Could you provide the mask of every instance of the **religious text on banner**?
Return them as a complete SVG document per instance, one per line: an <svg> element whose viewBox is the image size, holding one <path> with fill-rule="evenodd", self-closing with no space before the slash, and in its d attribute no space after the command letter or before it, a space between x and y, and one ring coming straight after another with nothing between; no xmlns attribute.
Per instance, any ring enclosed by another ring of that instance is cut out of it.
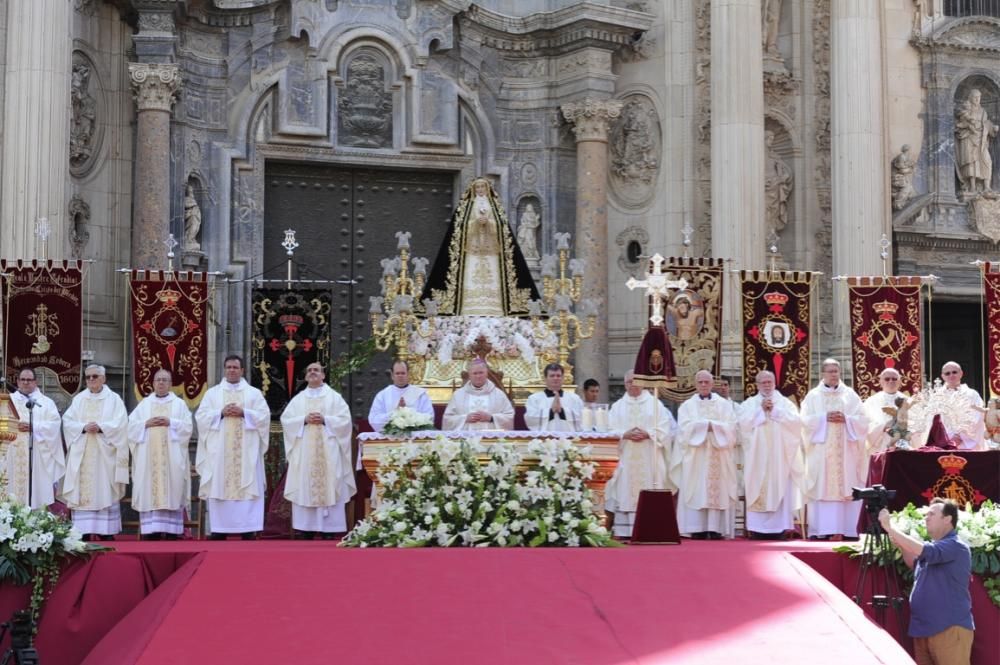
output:
<svg viewBox="0 0 1000 665"><path fill-rule="evenodd" d="M80 386L82 339L82 264L78 261L25 262L3 260L0 265L6 276L3 289L4 307L5 373L9 382L14 383L20 370L26 368L44 368L51 371L58 377L59 387L68 394L74 394Z"/></svg>
<svg viewBox="0 0 1000 665"><path fill-rule="evenodd" d="M310 363L319 362L329 370L331 347L331 335L330 316L333 297L328 289L277 289L255 288L252 295L252 337L251 384L262 391L271 409L272 415L277 417L295 394L305 387L305 369Z"/></svg>
<svg viewBox="0 0 1000 665"><path fill-rule="evenodd" d="M135 396L139 399L153 392L152 382L157 369L167 369L173 374L173 390L191 407L196 407L207 388L207 310L211 294L206 273L194 272L133 271L129 276L131 298L130 304L133 344L133 371Z"/></svg>
<svg viewBox="0 0 1000 665"><path fill-rule="evenodd" d="M671 275L671 279L687 281L687 288L671 291L663 301L665 324L672 351L676 375L676 387L660 388L660 394L677 401L688 399L696 392L694 377L697 372L703 369L710 371L717 376L721 360L722 319L724 268L724 259L671 257L664 262L663 271Z"/></svg>
<svg viewBox="0 0 1000 665"><path fill-rule="evenodd" d="M987 334L987 346L989 389L992 396L1000 395L1000 265L993 263L986 262L981 265L986 306Z"/></svg>
<svg viewBox="0 0 1000 665"><path fill-rule="evenodd" d="M879 374L886 368L893 368L900 373L899 390L912 394L922 388L921 324L922 318L921 288L922 278L918 276L890 276L886 277L847 277L851 331L854 388L863 399L880 390Z"/></svg>
<svg viewBox="0 0 1000 665"><path fill-rule="evenodd" d="M744 394L748 397L756 394L756 374L767 369L775 374L777 390L799 404L811 388L811 367L810 363L811 337L810 319L811 315L812 272L741 271L743 338L743 372Z"/></svg>

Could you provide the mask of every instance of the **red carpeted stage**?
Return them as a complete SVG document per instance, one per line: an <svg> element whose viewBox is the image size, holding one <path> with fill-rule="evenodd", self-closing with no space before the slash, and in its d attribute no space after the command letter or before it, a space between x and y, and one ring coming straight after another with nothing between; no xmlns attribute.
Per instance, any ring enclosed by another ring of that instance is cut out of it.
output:
<svg viewBox="0 0 1000 665"><path fill-rule="evenodd" d="M837 580L853 562L829 551L830 544L799 543L687 541L681 546L634 546L620 549L344 550L324 541L214 542L116 542L117 550L67 570L47 606L40 625L38 648L44 665L86 665L212 663L463 663L570 663L604 665L624 663L817 664L912 663L904 650L837 589ZM25 604L27 593L7 588L0 595L0 617ZM990 627L981 625L976 640Z"/></svg>

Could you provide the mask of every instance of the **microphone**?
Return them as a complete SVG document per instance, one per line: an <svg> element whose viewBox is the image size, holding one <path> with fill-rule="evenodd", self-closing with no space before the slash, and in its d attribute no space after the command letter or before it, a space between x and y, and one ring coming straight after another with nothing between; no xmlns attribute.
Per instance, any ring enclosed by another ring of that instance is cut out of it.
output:
<svg viewBox="0 0 1000 665"><path fill-rule="evenodd" d="M36 407L37 403L33 398L29 398L26 402L26 407L30 410Z"/></svg>

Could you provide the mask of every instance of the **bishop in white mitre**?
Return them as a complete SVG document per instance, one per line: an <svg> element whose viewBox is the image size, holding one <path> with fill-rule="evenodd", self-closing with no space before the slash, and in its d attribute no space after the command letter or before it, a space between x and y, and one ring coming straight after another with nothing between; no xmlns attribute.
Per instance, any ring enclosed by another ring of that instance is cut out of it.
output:
<svg viewBox="0 0 1000 665"><path fill-rule="evenodd" d="M696 394L681 405L678 412L678 434L671 463L671 479L679 487L678 526L681 534L697 538L719 539L723 537L733 537L735 530L735 508L738 497L738 484L735 449L737 444L737 418L732 402L712 391L713 375L705 369L695 375Z"/></svg>
<svg viewBox="0 0 1000 665"><path fill-rule="evenodd" d="M63 433L67 448L67 465L60 498L71 511L74 527L84 535L93 534L106 538L121 532L121 512L120 503L129 480L127 431L128 415L122 399L105 385L106 377L105 368L99 365L90 365L85 369L86 389L75 396L63 417Z"/></svg>
<svg viewBox="0 0 1000 665"><path fill-rule="evenodd" d="M509 430L513 429L514 409L506 394L489 379L487 364L482 359L476 358L468 363L467 368L468 380L463 387L455 391L445 410L443 417L443 431L473 430Z"/></svg>
<svg viewBox="0 0 1000 665"><path fill-rule="evenodd" d="M758 373L756 377L757 393L742 403L739 415L739 428L743 433L742 441L746 514L746 526L752 537L774 538L794 528L794 514L802 505L800 488L804 477L804 463L802 451L802 426L797 407L792 401L776 390L775 374L766 370Z"/></svg>
<svg viewBox="0 0 1000 665"><path fill-rule="evenodd" d="M545 367L546 390L531 394L525 402L525 421L530 431L552 431L575 432L581 431L583 402L575 393L563 391L564 370L558 363L551 363Z"/></svg>
<svg viewBox="0 0 1000 665"><path fill-rule="evenodd" d="M394 411L399 408L408 407L428 416L434 421L434 409L426 390L410 383L408 364L402 360L396 360L392 367L392 384L381 390L374 398L369 414L368 421L374 431L382 432ZM360 470L360 453L358 467Z"/></svg>
<svg viewBox="0 0 1000 665"><path fill-rule="evenodd" d="M141 401L129 416L128 437L132 458L132 506L140 515L140 534L150 540L168 539L175 540L183 533L185 512L190 507L191 485L189 446L193 428L192 414L184 400L172 391L172 373L161 368L153 376L153 392Z"/></svg>
<svg viewBox="0 0 1000 665"><path fill-rule="evenodd" d="M605 489L605 510L613 515L613 535L622 538L631 537L639 495L642 490L676 490L669 480L669 461L676 424L668 408L650 393L634 382L634 371L630 370L624 376L626 395L612 405L609 412L609 428L623 433L619 443L619 462Z"/></svg>
<svg viewBox="0 0 1000 665"><path fill-rule="evenodd" d="M199 496L207 501L212 539L224 540L229 533L241 533L244 539L251 540L263 529L265 480L263 459L268 447L270 411L263 394L243 379L243 360L238 356L228 356L224 362L224 379L206 392L195 415L199 438L196 456L196 469L200 477Z"/></svg>
<svg viewBox="0 0 1000 665"><path fill-rule="evenodd" d="M809 537L826 538L837 535L856 537L861 501L852 501L852 487L865 487L867 456L865 448L868 425L859 395L840 380L840 363L834 359L823 360L821 382L808 393L801 406L800 413L804 428L803 433L806 462L806 476L803 491L807 504Z"/></svg>
<svg viewBox="0 0 1000 665"><path fill-rule="evenodd" d="M892 438L887 431L894 421L893 413L886 409L897 410L896 399L906 396L898 391L900 383L900 375L898 371L892 368L886 368L879 375L881 390L869 396L863 403L863 412L868 422L865 451L866 459L866 471L865 475L867 479L867 462L872 455L887 451L892 443Z"/></svg>
<svg viewBox="0 0 1000 665"><path fill-rule="evenodd" d="M306 367L307 387L290 401L281 415L285 452L288 463L283 496L292 503L292 528L303 533L306 539L312 539L317 532L327 539L334 533L347 531L345 506L357 490L351 464L351 446L352 424L349 408L344 399L325 382L325 371L320 363L312 363Z"/></svg>
<svg viewBox="0 0 1000 665"><path fill-rule="evenodd" d="M22 505L28 504L32 508L44 508L55 502L54 486L65 474L65 459L60 430L60 415L55 403L38 389L34 369L24 368L18 374L18 389L10 395L11 402L18 414L17 439L9 443L0 441L0 468L5 484L0 489ZM29 438L34 442L31 448L31 489L29 498Z"/></svg>

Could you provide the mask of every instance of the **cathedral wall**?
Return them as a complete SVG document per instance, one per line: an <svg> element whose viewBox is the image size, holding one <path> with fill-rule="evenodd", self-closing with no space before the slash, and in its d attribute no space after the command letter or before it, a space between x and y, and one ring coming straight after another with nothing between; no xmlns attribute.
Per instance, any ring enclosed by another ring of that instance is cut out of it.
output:
<svg viewBox="0 0 1000 665"><path fill-rule="evenodd" d="M887 153L892 157L898 154L902 145L910 145L910 155L915 159L923 150L923 124L922 115L924 111L925 95L921 83L920 54L911 43L914 28L915 10L911 0L884 0L883 7L884 61L886 65L886 133L888 142Z"/></svg>

